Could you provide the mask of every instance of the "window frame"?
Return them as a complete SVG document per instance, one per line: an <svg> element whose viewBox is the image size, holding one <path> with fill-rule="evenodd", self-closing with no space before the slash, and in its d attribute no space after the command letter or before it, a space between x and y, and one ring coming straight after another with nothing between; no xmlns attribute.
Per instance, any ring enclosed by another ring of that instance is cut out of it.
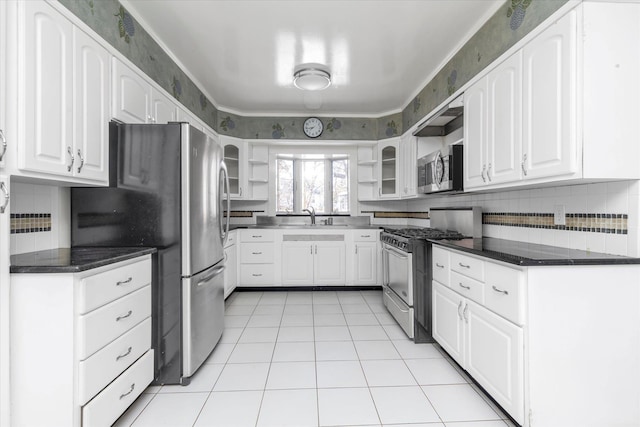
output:
<svg viewBox="0 0 640 427"><path fill-rule="evenodd" d="M324 162L324 201L325 211L316 210L316 214L329 215L351 215L353 206L351 198L352 194L352 186L350 181L352 173L352 161L349 153L338 157L316 159L312 158L307 159L294 156L291 157L282 155L277 155L275 160L276 178L275 188L276 192L274 212L278 215L295 214L304 214L303 210L308 208L308 206L302 206L303 194L303 169L302 164L306 162ZM349 212L334 212L333 208L334 204L333 195L334 186L333 177L333 163L337 161L348 160L347 176L349 196ZM293 211L278 211L278 200L279 168L277 162L280 160L289 160L293 161Z"/></svg>

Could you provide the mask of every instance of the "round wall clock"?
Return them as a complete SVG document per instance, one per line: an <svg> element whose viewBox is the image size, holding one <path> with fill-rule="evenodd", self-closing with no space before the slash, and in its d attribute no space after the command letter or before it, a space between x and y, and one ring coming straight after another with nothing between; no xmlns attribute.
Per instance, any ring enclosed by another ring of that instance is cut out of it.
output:
<svg viewBox="0 0 640 427"><path fill-rule="evenodd" d="M306 136L310 138L317 138L322 134L323 130L323 125L322 121L318 118L314 117L310 117L304 121L303 130Z"/></svg>

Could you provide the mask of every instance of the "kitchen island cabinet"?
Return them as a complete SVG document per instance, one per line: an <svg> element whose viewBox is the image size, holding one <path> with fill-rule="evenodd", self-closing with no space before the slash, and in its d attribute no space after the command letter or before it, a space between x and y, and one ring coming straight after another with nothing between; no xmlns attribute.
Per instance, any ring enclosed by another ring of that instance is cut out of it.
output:
<svg viewBox="0 0 640 427"><path fill-rule="evenodd" d="M434 248L433 314L434 338L518 423L526 427L563 425L570 426L640 425L640 392L637 387L640 376L640 296L640 259L486 238L457 241L440 241ZM598 341L607 338L606 344Z"/></svg>
<svg viewBox="0 0 640 427"><path fill-rule="evenodd" d="M100 248L93 252L87 249L46 251L12 256L11 297L11 426L107 426L112 424L142 392L154 377L154 351L151 347L151 255L152 249L137 248L118 250ZM46 364L41 360L46 354Z"/></svg>

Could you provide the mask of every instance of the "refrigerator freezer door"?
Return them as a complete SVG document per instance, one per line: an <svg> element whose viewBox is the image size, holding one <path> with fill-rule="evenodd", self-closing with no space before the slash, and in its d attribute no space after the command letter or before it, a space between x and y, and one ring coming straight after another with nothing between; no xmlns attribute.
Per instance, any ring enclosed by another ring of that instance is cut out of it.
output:
<svg viewBox="0 0 640 427"><path fill-rule="evenodd" d="M224 264L221 262L211 268L189 278L182 278L183 302L183 378L191 377L207 358L221 337L224 326L224 283L223 278Z"/></svg>
<svg viewBox="0 0 640 427"><path fill-rule="evenodd" d="M182 276L188 277L198 273L215 264L223 258L223 238L219 224L220 219L223 214L220 208L218 193L219 189L220 167L222 160L222 151L218 144L202 132L186 124L182 124L182 233L183 239Z"/></svg>

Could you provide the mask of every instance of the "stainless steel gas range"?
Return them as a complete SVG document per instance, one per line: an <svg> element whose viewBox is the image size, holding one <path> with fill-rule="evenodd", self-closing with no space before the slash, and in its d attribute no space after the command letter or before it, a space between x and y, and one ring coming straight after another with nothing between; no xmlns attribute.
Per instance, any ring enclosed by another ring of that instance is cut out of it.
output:
<svg viewBox="0 0 640 427"><path fill-rule="evenodd" d="M388 310L409 337L416 342L433 342L432 334L431 303L431 285L432 275L431 271L432 255L430 240L439 240L443 239L456 240L467 238L481 237L482 232L481 217L481 208L431 208L430 213L432 228L417 227L403 228L384 227L381 237L383 254L383 301Z"/></svg>

